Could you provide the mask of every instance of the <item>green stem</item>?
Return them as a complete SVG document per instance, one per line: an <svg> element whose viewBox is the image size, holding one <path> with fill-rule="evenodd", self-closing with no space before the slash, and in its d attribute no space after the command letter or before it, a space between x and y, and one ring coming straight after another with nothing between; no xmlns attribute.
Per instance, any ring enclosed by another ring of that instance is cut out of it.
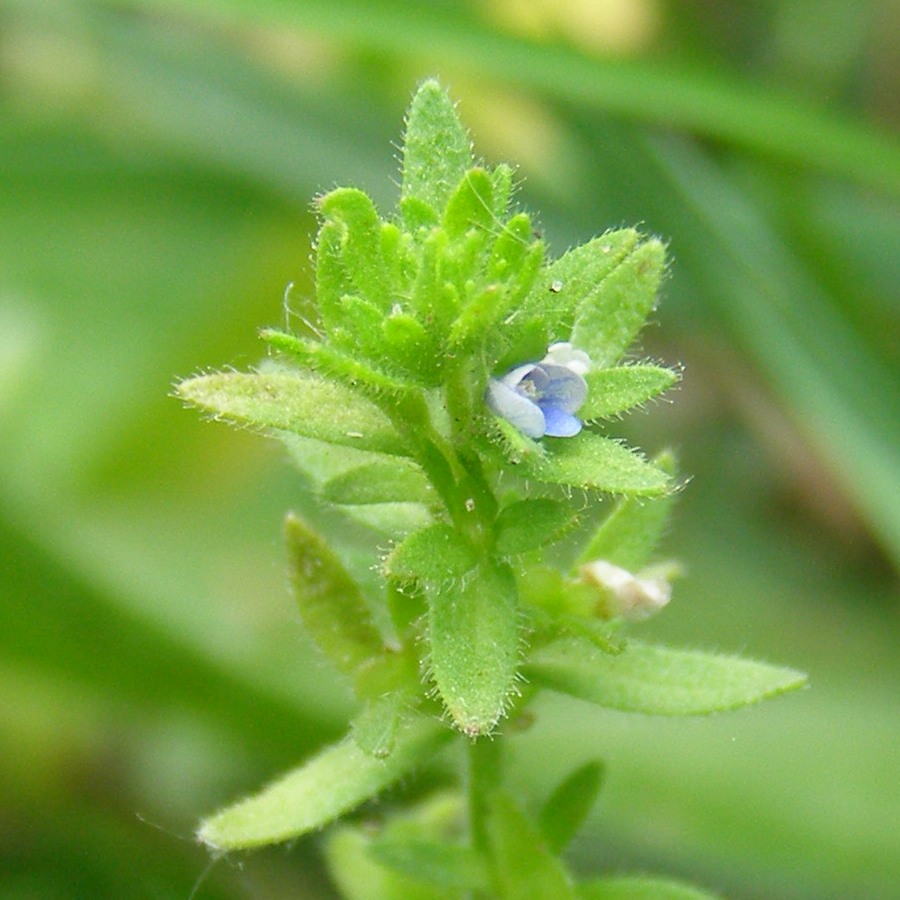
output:
<svg viewBox="0 0 900 900"><path fill-rule="evenodd" d="M497 788L501 782L502 762L502 747L500 738L483 737L470 742L468 746L468 803L470 840L473 848L483 854L487 854L489 847L487 824L488 803L491 792Z"/></svg>

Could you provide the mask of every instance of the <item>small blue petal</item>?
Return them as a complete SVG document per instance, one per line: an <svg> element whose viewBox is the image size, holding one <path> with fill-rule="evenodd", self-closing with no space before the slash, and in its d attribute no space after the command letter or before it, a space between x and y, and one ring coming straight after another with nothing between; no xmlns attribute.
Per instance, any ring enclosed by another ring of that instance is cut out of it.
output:
<svg viewBox="0 0 900 900"><path fill-rule="evenodd" d="M581 407L587 395L587 383L583 377L566 367L553 364L542 364L537 368L547 375L547 380L541 391L542 405L546 404L562 407L567 413L573 413Z"/></svg>
<svg viewBox="0 0 900 900"><path fill-rule="evenodd" d="M490 379L486 399L489 407L494 413L506 420L526 436L535 439L542 437L545 432L545 416L539 406L501 380Z"/></svg>
<svg viewBox="0 0 900 900"><path fill-rule="evenodd" d="M557 407L544 407L543 411L546 425L545 435L552 437L571 437L577 435L582 429L582 422L575 416Z"/></svg>

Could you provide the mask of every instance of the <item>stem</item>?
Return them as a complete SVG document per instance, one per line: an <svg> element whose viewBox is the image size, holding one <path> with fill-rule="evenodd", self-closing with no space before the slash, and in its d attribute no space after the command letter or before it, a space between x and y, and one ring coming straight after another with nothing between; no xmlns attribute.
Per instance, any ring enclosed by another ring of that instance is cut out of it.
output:
<svg viewBox="0 0 900 900"><path fill-rule="evenodd" d="M473 848L483 854L487 854L489 847L487 828L488 799L490 794L501 783L502 759L502 746L499 738L482 737L471 741L468 746L468 785L469 834Z"/></svg>

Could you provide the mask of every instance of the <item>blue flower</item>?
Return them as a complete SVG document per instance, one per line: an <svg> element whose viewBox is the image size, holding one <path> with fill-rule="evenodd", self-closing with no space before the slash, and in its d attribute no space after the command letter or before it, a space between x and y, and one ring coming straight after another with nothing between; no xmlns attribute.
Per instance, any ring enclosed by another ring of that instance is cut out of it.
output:
<svg viewBox="0 0 900 900"><path fill-rule="evenodd" d="M589 370L590 360L587 354L574 348L568 343L557 343L550 347L544 359L537 363L524 364L513 369L499 379L491 379L486 394L487 405L496 414L509 422L526 436L535 439L545 436L558 437L572 437L580 432L583 423L574 415L584 402L588 387L583 376Z"/></svg>

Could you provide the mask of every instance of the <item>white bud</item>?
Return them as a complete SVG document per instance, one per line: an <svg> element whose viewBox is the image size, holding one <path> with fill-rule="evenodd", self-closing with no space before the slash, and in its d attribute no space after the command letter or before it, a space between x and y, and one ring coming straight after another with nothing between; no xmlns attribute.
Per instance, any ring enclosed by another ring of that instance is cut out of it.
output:
<svg viewBox="0 0 900 900"><path fill-rule="evenodd" d="M604 560L597 560L580 567L579 572L584 583L602 588L606 594L607 606L607 613L611 618L619 617L634 621L646 619L667 605L671 598L671 586L667 580L662 578L640 578L625 569Z"/></svg>

